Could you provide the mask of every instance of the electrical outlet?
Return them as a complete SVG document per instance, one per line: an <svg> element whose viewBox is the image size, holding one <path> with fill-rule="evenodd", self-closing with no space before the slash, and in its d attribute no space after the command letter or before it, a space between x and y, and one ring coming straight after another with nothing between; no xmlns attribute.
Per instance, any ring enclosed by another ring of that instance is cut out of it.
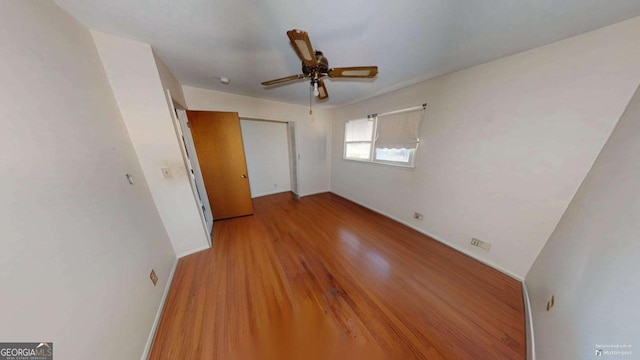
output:
<svg viewBox="0 0 640 360"><path fill-rule="evenodd" d="M419 213L415 212L413 216L414 219L419 220L423 220L423 215Z"/></svg>
<svg viewBox="0 0 640 360"><path fill-rule="evenodd" d="M158 279L158 278L154 270L152 269L150 274L150 278L154 286L156 286Z"/></svg>
<svg viewBox="0 0 640 360"><path fill-rule="evenodd" d="M491 247L491 244L480 240L476 238L472 238L471 242L471 245L476 246L484 250L489 251Z"/></svg>

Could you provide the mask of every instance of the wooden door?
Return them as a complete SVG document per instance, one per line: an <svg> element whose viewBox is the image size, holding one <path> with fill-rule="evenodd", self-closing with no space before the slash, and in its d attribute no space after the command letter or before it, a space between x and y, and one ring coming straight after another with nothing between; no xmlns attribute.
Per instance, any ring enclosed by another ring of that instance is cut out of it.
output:
<svg viewBox="0 0 640 360"><path fill-rule="evenodd" d="M189 124L212 213L214 220L229 218L253 214L253 208L239 118L236 112L186 111Z"/></svg>

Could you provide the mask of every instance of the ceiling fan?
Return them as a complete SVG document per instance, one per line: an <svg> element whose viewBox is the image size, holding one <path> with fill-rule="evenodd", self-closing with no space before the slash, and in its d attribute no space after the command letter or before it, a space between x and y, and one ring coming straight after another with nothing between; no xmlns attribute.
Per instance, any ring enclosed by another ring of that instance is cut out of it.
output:
<svg viewBox="0 0 640 360"><path fill-rule="evenodd" d="M333 68L329 68L328 60L321 51L314 51L307 32L300 30L294 29L286 32L298 56L302 62L302 74L293 75L272 80L262 82L262 86L270 86L303 79L310 80L314 95L323 100L328 98L328 93L322 79L327 76L330 78L374 78L378 72L377 66L366 66Z"/></svg>

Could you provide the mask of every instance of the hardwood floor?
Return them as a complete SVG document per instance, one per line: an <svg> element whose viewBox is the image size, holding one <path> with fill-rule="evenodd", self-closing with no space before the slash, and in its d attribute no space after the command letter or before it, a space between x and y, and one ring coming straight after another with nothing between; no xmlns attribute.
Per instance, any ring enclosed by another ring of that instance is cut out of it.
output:
<svg viewBox="0 0 640 360"><path fill-rule="evenodd" d="M219 221L214 224L213 248L181 259L178 264L149 359L512 359L525 359L524 311L521 283L405 226L330 193L309 196L297 201L288 193L254 199L254 216Z"/></svg>

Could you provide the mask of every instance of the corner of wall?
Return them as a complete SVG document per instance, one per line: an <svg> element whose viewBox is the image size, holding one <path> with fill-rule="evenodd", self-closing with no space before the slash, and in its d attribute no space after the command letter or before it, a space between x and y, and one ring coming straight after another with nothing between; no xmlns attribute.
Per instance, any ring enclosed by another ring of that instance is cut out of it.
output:
<svg viewBox="0 0 640 360"><path fill-rule="evenodd" d="M162 85L164 89L168 89L170 91L172 99L179 104L185 109L187 108L183 88L179 81L178 81L170 70L156 52L152 49L153 57L155 62Z"/></svg>

